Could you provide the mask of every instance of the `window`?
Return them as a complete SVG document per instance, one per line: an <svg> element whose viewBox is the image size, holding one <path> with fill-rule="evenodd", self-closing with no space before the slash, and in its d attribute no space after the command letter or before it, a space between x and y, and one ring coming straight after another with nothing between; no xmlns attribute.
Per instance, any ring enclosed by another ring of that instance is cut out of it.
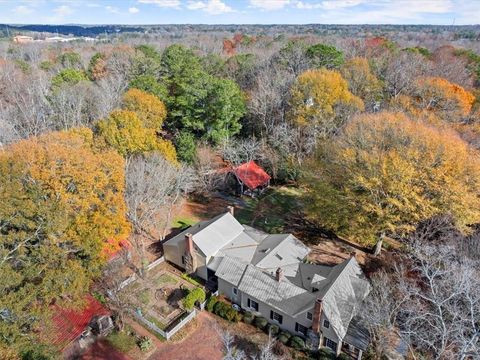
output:
<svg viewBox="0 0 480 360"><path fill-rule="evenodd" d="M305 337L307 334L307 328L304 326L298 323L296 323L295 326L295 331L304 335Z"/></svg>
<svg viewBox="0 0 480 360"><path fill-rule="evenodd" d="M254 310L257 311L258 311L258 303L256 301L252 300L249 297L247 300L247 304L249 308Z"/></svg>
<svg viewBox="0 0 480 360"><path fill-rule="evenodd" d="M238 293L238 289L234 287L232 289L233 296L234 294L236 296Z"/></svg>
<svg viewBox="0 0 480 360"><path fill-rule="evenodd" d="M182 264L185 264L185 258L183 255L181 258Z"/></svg>
<svg viewBox="0 0 480 360"><path fill-rule="evenodd" d="M270 319L277 322L277 323L282 324L283 320L283 316L282 315L277 313L273 311L270 311Z"/></svg>
<svg viewBox="0 0 480 360"><path fill-rule="evenodd" d="M323 323L324 328L328 329L330 327L330 323L326 318Z"/></svg>
<svg viewBox="0 0 480 360"><path fill-rule="evenodd" d="M309 320L313 320L313 314L311 312L307 312L306 315L307 319Z"/></svg>
<svg viewBox="0 0 480 360"><path fill-rule="evenodd" d="M337 343L328 338L324 337L323 344L324 346L329 348L335 352L336 354L337 350Z"/></svg>

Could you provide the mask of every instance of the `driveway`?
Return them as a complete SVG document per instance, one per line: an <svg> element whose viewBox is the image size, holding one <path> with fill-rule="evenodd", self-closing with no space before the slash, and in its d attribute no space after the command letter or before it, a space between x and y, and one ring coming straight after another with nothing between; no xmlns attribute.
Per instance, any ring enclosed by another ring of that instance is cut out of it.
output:
<svg viewBox="0 0 480 360"><path fill-rule="evenodd" d="M205 311L201 311L197 317L198 325L195 330L180 342L163 342L157 345L157 350L149 358L149 360L165 359L172 360L182 360L186 359L193 360L219 360L223 359L223 346L217 330L218 325L213 316Z"/></svg>

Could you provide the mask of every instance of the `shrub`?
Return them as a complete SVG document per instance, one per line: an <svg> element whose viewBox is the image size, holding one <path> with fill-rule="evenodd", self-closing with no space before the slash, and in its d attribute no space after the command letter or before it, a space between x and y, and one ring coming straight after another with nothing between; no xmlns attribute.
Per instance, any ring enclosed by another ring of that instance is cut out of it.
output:
<svg viewBox="0 0 480 360"><path fill-rule="evenodd" d="M287 332L283 331L279 333L278 339L282 344L286 345L290 339L291 338L291 334Z"/></svg>
<svg viewBox="0 0 480 360"><path fill-rule="evenodd" d="M272 335L273 336L277 336L279 333L280 329L277 325L273 324L268 324L266 328L266 332Z"/></svg>
<svg viewBox="0 0 480 360"><path fill-rule="evenodd" d="M206 300L205 299L206 295L204 290L201 288L197 287L189 292L185 298L183 300L183 305L186 310L192 310L194 306L197 302L201 303Z"/></svg>
<svg viewBox="0 0 480 360"><path fill-rule="evenodd" d="M218 298L215 296L211 296L208 301L206 307L209 312L213 312L214 311L214 307L217 302L218 302Z"/></svg>
<svg viewBox="0 0 480 360"><path fill-rule="evenodd" d="M268 323L268 322L265 318L261 317L256 317L254 323L256 327L262 330L265 328Z"/></svg>
<svg viewBox="0 0 480 360"><path fill-rule="evenodd" d="M252 324L255 318L254 314L251 312L246 312L243 317L243 321L248 324Z"/></svg>
<svg viewBox="0 0 480 360"><path fill-rule="evenodd" d="M303 339L297 336L292 336L289 342L289 345L293 348L297 350L303 350L305 347L305 343Z"/></svg>
<svg viewBox="0 0 480 360"><path fill-rule="evenodd" d="M140 339L139 344L138 344L141 350L145 352L147 351L152 347L153 343L152 339L146 336Z"/></svg>
<svg viewBox="0 0 480 360"><path fill-rule="evenodd" d="M342 353L335 359L340 360L351 360L351 358L347 355L343 353Z"/></svg>
<svg viewBox="0 0 480 360"><path fill-rule="evenodd" d="M227 311L229 310L229 305L221 301L219 301L215 304L214 309L214 313L218 315L223 318L226 318Z"/></svg>
<svg viewBox="0 0 480 360"><path fill-rule="evenodd" d="M328 348L320 348L318 352L318 359L321 360L334 360L336 357L332 350Z"/></svg>
<svg viewBox="0 0 480 360"><path fill-rule="evenodd" d="M234 321L234 320L236 316L237 311L231 307L226 311L226 319L229 321Z"/></svg>

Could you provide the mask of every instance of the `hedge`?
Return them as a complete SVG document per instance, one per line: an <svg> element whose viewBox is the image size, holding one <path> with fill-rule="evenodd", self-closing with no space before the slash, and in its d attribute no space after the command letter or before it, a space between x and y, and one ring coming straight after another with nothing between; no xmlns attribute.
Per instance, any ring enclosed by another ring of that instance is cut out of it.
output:
<svg viewBox="0 0 480 360"><path fill-rule="evenodd" d="M183 300L183 305L186 310L192 310L194 306L197 302L201 303L205 301L206 296L205 291L201 288L197 287L189 292L185 298Z"/></svg>
<svg viewBox="0 0 480 360"><path fill-rule="evenodd" d="M209 312L213 312L215 304L219 301L217 297L215 296L211 296L208 301L206 307L206 308Z"/></svg>
<svg viewBox="0 0 480 360"><path fill-rule="evenodd" d="M291 334L285 331L281 331L278 337L278 339L282 344L287 345L287 344L291 337Z"/></svg>
<svg viewBox="0 0 480 360"><path fill-rule="evenodd" d="M268 323L268 322L265 318L261 317L256 317L254 321L255 326L260 329L263 330L266 326Z"/></svg>
<svg viewBox="0 0 480 360"><path fill-rule="evenodd" d="M318 359L321 360L335 360L336 358L336 356L333 351L328 348L320 348L318 352Z"/></svg>
<svg viewBox="0 0 480 360"><path fill-rule="evenodd" d="M266 332L272 335L273 336L277 336L279 334L280 330L279 326L278 326L274 324L268 324L266 327Z"/></svg>
<svg viewBox="0 0 480 360"><path fill-rule="evenodd" d="M246 312L243 317L243 321L248 324L252 324L255 318L254 314L251 312Z"/></svg>
<svg viewBox="0 0 480 360"><path fill-rule="evenodd" d="M241 320L242 319L242 315L229 304L224 302L217 299L216 300L216 301L213 305L213 312L223 318L229 321L233 322L237 322Z"/></svg>
<svg viewBox="0 0 480 360"><path fill-rule="evenodd" d="M300 337L296 336L292 336L289 342L289 345L293 348L297 350L302 350L305 348L305 344L304 340Z"/></svg>

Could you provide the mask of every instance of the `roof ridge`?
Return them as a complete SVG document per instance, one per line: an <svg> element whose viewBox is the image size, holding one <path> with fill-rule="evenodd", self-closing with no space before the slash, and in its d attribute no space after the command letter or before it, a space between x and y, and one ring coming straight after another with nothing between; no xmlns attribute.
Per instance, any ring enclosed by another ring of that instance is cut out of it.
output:
<svg viewBox="0 0 480 360"><path fill-rule="evenodd" d="M323 299L328 295L330 291L336 283L347 267L350 263L352 259L356 259L355 258L353 255L351 258L346 260L339 264L338 264L331 269L332 272L335 268L335 267L345 265L343 268L333 280L329 285L323 295L322 298Z"/></svg>

